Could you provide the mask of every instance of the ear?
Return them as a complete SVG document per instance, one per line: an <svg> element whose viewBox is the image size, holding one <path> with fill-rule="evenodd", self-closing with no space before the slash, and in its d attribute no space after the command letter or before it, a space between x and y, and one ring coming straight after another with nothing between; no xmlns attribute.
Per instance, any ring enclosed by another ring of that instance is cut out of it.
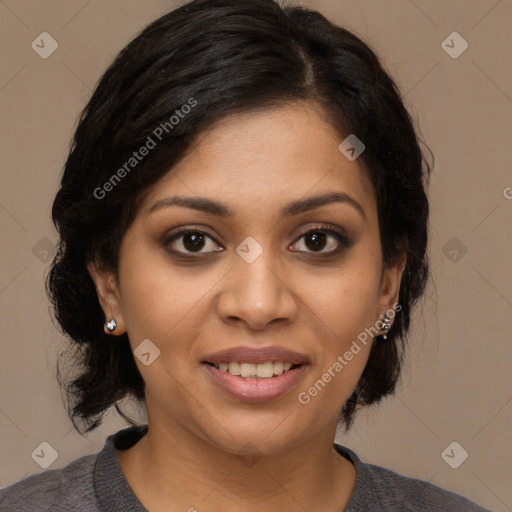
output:
<svg viewBox="0 0 512 512"><path fill-rule="evenodd" d="M112 335L122 335L126 330L122 310L118 283L114 272L106 269L98 260L87 263L87 269L95 285L99 301L105 316L105 320L104 329L107 334ZM115 319L117 326L114 332L107 331L106 323L112 319Z"/></svg>
<svg viewBox="0 0 512 512"><path fill-rule="evenodd" d="M405 250L396 259L393 264L385 268L382 276L378 302L379 306L379 313L383 314L390 309L396 309L392 306L398 302L401 280L407 259Z"/></svg>

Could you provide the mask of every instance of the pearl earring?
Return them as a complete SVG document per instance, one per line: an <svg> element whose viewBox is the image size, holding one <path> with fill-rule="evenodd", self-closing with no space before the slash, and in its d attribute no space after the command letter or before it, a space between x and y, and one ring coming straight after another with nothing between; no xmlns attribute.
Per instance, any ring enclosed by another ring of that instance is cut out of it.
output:
<svg viewBox="0 0 512 512"><path fill-rule="evenodd" d="M117 327L117 323L115 319L113 317L111 320L106 323L106 327L109 332L114 332Z"/></svg>

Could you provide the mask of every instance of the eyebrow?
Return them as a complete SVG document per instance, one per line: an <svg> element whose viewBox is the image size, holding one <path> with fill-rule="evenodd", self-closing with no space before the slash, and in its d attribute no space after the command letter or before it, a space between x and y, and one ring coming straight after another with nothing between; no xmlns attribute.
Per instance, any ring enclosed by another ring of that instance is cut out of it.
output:
<svg viewBox="0 0 512 512"><path fill-rule="evenodd" d="M360 203L346 193L338 192L330 192L293 201L284 206L281 211L281 216L291 216L301 214L328 204L337 203L348 204L358 211L366 221L366 215L364 210ZM197 210L222 217L226 218L235 216L235 212L227 206L211 199L204 197L171 196L157 201L148 210L148 215L162 208L172 206L179 206Z"/></svg>

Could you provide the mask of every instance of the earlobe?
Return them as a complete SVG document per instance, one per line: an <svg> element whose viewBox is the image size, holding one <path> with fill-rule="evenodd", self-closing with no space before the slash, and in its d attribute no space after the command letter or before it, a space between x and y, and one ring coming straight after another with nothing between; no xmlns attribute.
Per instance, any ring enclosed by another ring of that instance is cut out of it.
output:
<svg viewBox="0 0 512 512"><path fill-rule="evenodd" d="M125 332L124 321L122 313L119 290L114 271L106 270L97 260L87 263L87 269L95 285L96 290L99 302L103 310L105 317L105 322L104 329L107 334L116 335L120 335Z"/></svg>

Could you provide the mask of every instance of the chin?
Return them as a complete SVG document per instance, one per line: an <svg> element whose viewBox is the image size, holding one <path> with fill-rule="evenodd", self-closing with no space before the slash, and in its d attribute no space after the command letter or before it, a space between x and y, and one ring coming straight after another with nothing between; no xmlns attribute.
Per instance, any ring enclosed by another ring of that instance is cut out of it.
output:
<svg viewBox="0 0 512 512"><path fill-rule="evenodd" d="M243 456L275 456L289 453L292 447L303 443L310 435L310 431L305 425L302 433L299 429L299 416L294 414L278 414L274 413L248 414L235 414L231 417L227 415L223 416L221 421L210 421L207 430L203 430L203 434L211 444L227 452ZM210 431L214 424L218 425L214 432Z"/></svg>

